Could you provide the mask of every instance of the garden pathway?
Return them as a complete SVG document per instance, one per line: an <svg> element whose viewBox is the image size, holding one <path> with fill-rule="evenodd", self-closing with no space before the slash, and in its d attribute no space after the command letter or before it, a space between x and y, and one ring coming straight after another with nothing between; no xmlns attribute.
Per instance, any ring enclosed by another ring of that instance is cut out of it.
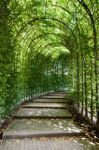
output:
<svg viewBox="0 0 99 150"><path fill-rule="evenodd" d="M68 104L67 100L66 95L65 93L59 92L60 93L56 93L44 96L41 97L32 101L30 101L21 106L21 108L14 114L12 122L11 122L5 130L3 134L3 141L1 145L0 146L0 150L90 150L92 149L97 150L99 149L98 145L95 144L91 142L86 138L85 139L85 134L83 130L73 121L72 116L69 112L68 109L73 109L72 105Z"/></svg>

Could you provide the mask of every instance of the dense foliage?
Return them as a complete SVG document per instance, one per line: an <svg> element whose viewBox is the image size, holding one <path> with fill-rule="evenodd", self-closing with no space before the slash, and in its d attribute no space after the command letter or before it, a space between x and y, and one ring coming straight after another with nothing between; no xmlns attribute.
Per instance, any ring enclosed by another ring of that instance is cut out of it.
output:
<svg viewBox="0 0 99 150"><path fill-rule="evenodd" d="M21 102L26 99L39 95L53 91L62 90L68 90L78 104L78 107L81 107L83 114L85 109L86 118L89 114L92 122L95 115L97 118L97 126L99 126L99 59L99 16L99 4L98 0L14 0L9 0L7 1L0 1L0 113L1 117L4 117L11 113L12 108L14 108Z"/></svg>

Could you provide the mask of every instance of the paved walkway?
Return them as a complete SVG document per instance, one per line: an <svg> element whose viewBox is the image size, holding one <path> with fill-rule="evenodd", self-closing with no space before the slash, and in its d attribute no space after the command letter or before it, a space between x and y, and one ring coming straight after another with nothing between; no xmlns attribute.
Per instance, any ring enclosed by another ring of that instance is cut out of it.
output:
<svg viewBox="0 0 99 150"><path fill-rule="evenodd" d="M79 127L76 124L72 119L71 115L68 111L68 107L71 108L73 107L68 104L67 105L67 101L65 97L66 95L63 93L59 93L55 94L51 94L47 96L42 96L41 98L33 100L33 101L29 102L20 108L14 116L13 115L14 119L13 120L6 129L3 134L3 141L1 145L0 146L0 150L93 150L91 149L98 150L99 146L95 144L90 142L89 140L85 138L85 134L83 130Z"/></svg>

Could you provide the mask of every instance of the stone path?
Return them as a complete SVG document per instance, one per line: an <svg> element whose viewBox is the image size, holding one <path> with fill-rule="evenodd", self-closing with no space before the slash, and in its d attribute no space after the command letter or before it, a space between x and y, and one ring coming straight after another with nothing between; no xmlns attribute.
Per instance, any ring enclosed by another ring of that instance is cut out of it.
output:
<svg viewBox="0 0 99 150"><path fill-rule="evenodd" d="M83 130L79 127L76 124L72 119L71 115L68 111L68 107L72 108L73 107L68 105L65 96L67 94L61 93L55 93L57 94L52 94L45 96L43 96L40 98L27 103L19 109L13 117L13 120L8 126L5 130L3 134L3 141L1 145L0 146L0 150L51 150L92 150L90 149L98 150L99 146L95 144L90 142L89 140L85 138L85 134Z"/></svg>
<svg viewBox="0 0 99 150"><path fill-rule="evenodd" d="M28 139L18 140L20 139L16 140L7 140L0 145L0 150L99 150L99 147L96 145L88 141L87 139L83 138L65 139L61 138L53 139L50 138L46 139L42 138L44 139Z"/></svg>

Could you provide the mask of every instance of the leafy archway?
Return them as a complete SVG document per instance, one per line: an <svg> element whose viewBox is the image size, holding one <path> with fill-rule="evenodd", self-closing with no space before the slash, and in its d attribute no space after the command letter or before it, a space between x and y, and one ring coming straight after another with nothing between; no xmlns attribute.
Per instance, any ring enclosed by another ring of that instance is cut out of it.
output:
<svg viewBox="0 0 99 150"><path fill-rule="evenodd" d="M85 113L86 118L88 115L93 123L95 115L97 119L97 125L99 128L99 70L98 72L99 64L99 49L98 51L99 43L98 39L99 25L99 17L98 19L99 11L99 2L96 0L54 0L14 0L16 1L10 0L8 1L0 2L0 33L1 31L0 40L0 81L1 85L0 94L0 107L2 111L0 113L2 117L7 115L11 112L12 108L17 106L21 102L25 99L31 98L31 97L58 90L68 90L71 95L77 103L79 110L81 107L81 114Z"/></svg>

